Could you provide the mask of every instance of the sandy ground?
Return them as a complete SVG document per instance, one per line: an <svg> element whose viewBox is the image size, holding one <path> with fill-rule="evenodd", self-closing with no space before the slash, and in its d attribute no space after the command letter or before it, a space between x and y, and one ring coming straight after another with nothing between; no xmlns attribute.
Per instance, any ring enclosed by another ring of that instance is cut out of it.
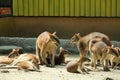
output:
<svg viewBox="0 0 120 80"><path fill-rule="evenodd" d="M31 72L18 71L15 69L5 69L5 70L9 70L9 72L7 73L2 73L1 71L3 71L3 69L0 69L0 75L0 80L111 80L106 78L112 78L114 80L120 80L120 70L112 70L112 68L110 72L97 71L99 72L92 71L88 72L91 74L86 74L82 75L84 74L74 73L70 73L66 71L66 66L64 65L56 65L55 68L53 68L47 67L43 65L42 67L40 64L40 72L33 72L29 71ZM79 55L75 55L77 56L70 56L65 59L67 60L77 60L79 57Z"/></svg>

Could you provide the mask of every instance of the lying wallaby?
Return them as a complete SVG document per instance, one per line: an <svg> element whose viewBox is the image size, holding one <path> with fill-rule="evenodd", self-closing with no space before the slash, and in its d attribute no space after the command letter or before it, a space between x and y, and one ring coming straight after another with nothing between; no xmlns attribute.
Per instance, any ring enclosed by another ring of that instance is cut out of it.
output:
<svg viewBox="0 0 120 80"><path fill-rule="evenodd" d="M1 69L12 69L25 70L32 71L30 70L34 71L38 71L39 70L38 59L37 60L36 55L32 54L24 53L26 54L22 54L9 65L4 67L1 67Z"/></svg>
<svg viewBox="0 0 120 80"><path fill-rule="evenodd" d="M0 56L0 64L11 64L19 55L19 49L13 49L9 54L8 56Z"/></svg>
<svg viewBox="0 0 120 80"><path fill-rule="evenodd" d="M23 53L25 54L21 54L18 58L14 60L11 64L13 66L18 65L16 64L22 61L32 61L36 63L38 63L38 58L37 60L36 55L28 53Z"/></svg>
<svg viewBox="0 0 120 80"><path fill-rule="evenodd" d="M108 61L110 57L108 57L112 55L118 57L118 54L115 52L114 51L111 47L107 46L107 44L105 42L101 41L99 41L99 38L95 38L89 41L89 50L91 54L92 58L92 67L93 65L95 70L96 68L96 64L97 60L100 60L101 64L102 63L104 71L109 71L108 65ZM104 65L104 63L105 63L105 64Z"/></svg>
<svg viewBox="0 0 120 80"><path fill-rule="evenodd" d="M44 64L45 62L46 66L54 67L55 63L54 60L55 62L55 55L57 54L57 50L58 46L60 43L59 39L58 38L55 34L56 34L56 32L52 34L50 32L44 31L46 32L41 33L38 37L36 41L36 55L39 60L40 65L41 64ZM50 60L50 64L48 64L46 56L47 58L48 56Z"/></svg>
<svg viewBox="0 0 120 80"><path fill-rule="evenodd" d="M67 50L61 47L60 46L59 54L55 56L55 65L66 64L65 59L65 55L71 54L72 53ZM47 59L48 63L50 63L50 59L48 57Z"/></svg>
<svg viewBox="0 0 120 80"><path fill-rule="evenodd" d="M91 60L89 58L85 57L80 57L80 60L78 61L72 61L67 64L66 68L68 72L75 73L80 73L84 74L85 73L89 73L85 70L84 63L86 62L90 62Z"/></svg>
<svg viewBox="0 0 120 80"><path fill-rule="evenodd" d="M0 67L0 69L15 69L27 71L38 71L39 73L40 66L39 68L39 64L33 61L21 61L19 62L14 66L10 65L9 65L2 67Z"/></svg>
<svg viewBox="0 0 120 80"><path fill-rule="evenodd" d="M18 62L17 65L17 69L19 70L32 71L39 71L40 67L39 68L39 64L33 61L20 61L22 62Z"/></svg>
<svg viewBox="0 0 120 80"><path fill-rule="evenodd" d="M74 36L70 39L70 43L75 44L77 44L77 49L78 47L79 52L81 55L82 56L86 56L87 51L88 53L89 47L89 41L94 38L101 38L101 40L107 44L109 46L111 46L111 42L108 36L102 33L96 32L91 32L93 33L89 33L89 34L82 37L81 37L79 33L78 34L74 34Z"/></svg>

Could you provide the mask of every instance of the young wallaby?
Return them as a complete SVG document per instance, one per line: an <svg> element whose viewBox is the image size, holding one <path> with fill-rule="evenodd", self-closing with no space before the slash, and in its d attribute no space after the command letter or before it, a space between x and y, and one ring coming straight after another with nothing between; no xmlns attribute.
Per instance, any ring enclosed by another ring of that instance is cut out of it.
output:
<svg viewBox="0 0 120 80"><path fill-rule="evenodd" d="M66 68L68 72L75 73L80 73L84 74L85 73L89 73L85 70L85 66L84 63L86 62L90 62L92 61L88 58L83 56L84 57L79 57L81 58L77 61L72 61L67 64Z"/></svg>
<svg viewBox="0 0 120 80"><path fill-rule="evenodd" d="M93 38L95 39L91 39L89 42L89 50L91 54L92 58L92 63L91 63L93 67L94 65L94 70L97 68L96 65L97 60L100 60L101 64L102 63L104 71L110 71L108 67L108 61L110 57L108 56L114 55L112 56L117 56L118 58L118 54L112 50L114 49L111 48L111 45L110 47L106 45L108 44L104 43L106 42L100 41L99 42L99 38Z"/></svg>
<svg viewBox="0 0 120 80"><path fill-rule="evenodd" d="M62 47L60 47L59 54L55 55L55 65L66 64L65 60L65 56L70 54L72 53ZM48 63L50 63L50 59L48 57L47 59Z"/></svg>
<svg viewBox="0 0 120 80"><path fill-rule="evenodd" d="M120 56L118 57L113 56L111 60L111 68L116 69L118 65L119 63L120 65ZM115 66L114 64L115 62Z"/></svg>
<svg viewBox="0 0 120 80"><path fill-rule="evenodd" d="M38 37L36 41L36 56L39 60L40 65L41 64L44 64L44 62L46 66L54 67L55 65L55 55L57 54L57 50L58 46L60 43L59 39L58 38L55 34L57 33L55 32L51 34L50 32L44 31L46 32L41 33ZM47 58L48 56L50 60L50 64L48 64L46 56Z"/></svg>
<svg viewBox="0 0 120 80"><path fill-rule="evenodd" d="M111 68L116 69L118 64L120 64L120 48L119 47L115 47L111 49L113 50L113 51L117 53L118 53L119 57L114 56L110 56L110 60ZM115 62L115 66L114 64Z"/></svg>
<svg viewBox="0 0 120 80"><path fill-rule="evenodd" d="M101 38L101 40L107 44L109 46L111 46L111 42L108 36L102 33L98 32L91 32L93 33L89 33L89 34L82 37L81 37L79 33L75 34L74 35L70 40L70 43L75 44L77 44L77 49L78 47L79 52L81 55L82 56L86 56L87 51L88 53L89 47L89 41L94 38Z"/></svg>

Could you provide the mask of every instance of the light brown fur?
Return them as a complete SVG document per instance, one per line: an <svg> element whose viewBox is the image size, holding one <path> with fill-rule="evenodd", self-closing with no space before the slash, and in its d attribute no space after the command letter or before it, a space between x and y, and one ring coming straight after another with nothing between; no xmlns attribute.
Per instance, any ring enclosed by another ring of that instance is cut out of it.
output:
<svg viewBox="0 0 120 80"><path fill-rule="evenodd" d="M79 52L81 55L82 56L86 56L87 51L88 53L89 47L89 41L94 38L101 38L101 40L107 44L109 46L111 46L111 42L108 36L102 33L96 32L91 32L93 33L89 33L89 34L82 37L81 37L79 33L77 34L73 34L75 35L71 38L70 43L75 44L77 44L77 49L78 47Z"/></svg>
<svg viewBox="0 0 120 80"><path fill-rule="evenodd" d="M38 59L37 59L35 54L25 53L23 54L22 54L9 65L1 68L4 69L8 69L15 68L16 69L17 68L19 70L25 70L32 71L30 70L35 71L39 71L39 68Z"/></svg>
<svg viewBox="0 0 120 80"><path fill-rule="evenodd" d="M20 54L19 53L19 49L14 49L9 53L8 57L11 58L17 58Z"/></svg>
<svg viewBox="0 0 120 80"><path fill-rule="evenodd" d="M57 52L58 44L60 43L57 36L56 37L55 33L52 34L48 32L44 32L42 33L38 36L38 37L36 41L36 56L38 57L39 61L40 64L44 64L45 62L46 66L54 67L55 63L55 56ZM46 59L46 57L49 57L50 61L50 63L49 65Z"/></svg>
<svg viewBox="0 0 120 80"><path fill-rule="evenodd" d="M85 73L89 73L85 70L84 63L86 62L90 62L91 60L89 58L85 57L81 57L79 61L72 61L67 64L66 68L68 72L75 73L80 73L84 74Z"/></svg>
<svg viewBox="0 0 120 80"><path fill-rule="evenodd" d="M32 71L39 71L40 68L38 63L37 63L33 61L20 61L22 62L18 62L17 67L18 71L19 70Z"/></svg>
<svg viewBox="0 0 120 80"><path fill-rule="evenodd" d="M119 57L113 56L110 57L111 68L116 69L118 64L120 64L120 48L119 47L115 47L113 48L116 52L117 54L118 52ZM115 66L114 64L115 62Z"/></svg>
<svg viewBox="0 0 120 80"><path fill-rule="evenodd" d="M13 61L11 65L14 66L16 66L19 62L24 61L32 61L36 63L38 63L38 59L37 59L35 54L25 53L23 54L21 54L18 58Z"/></svg>
<svg viewBox="0 0 120 80"><path fill-rule="evenodd" d="M92 58L92 67L93 65L95 70L97 68L96 65L97 60L100 60L101 64L102 63L104 71L109 71L108 65L108 61L110 58L110 56L118 56L118 54L113 51L111 47L107 46L107 44L105 42L101 41L99 41L99 38L95 38L89 41L89 50L91 54Z"/></svg>

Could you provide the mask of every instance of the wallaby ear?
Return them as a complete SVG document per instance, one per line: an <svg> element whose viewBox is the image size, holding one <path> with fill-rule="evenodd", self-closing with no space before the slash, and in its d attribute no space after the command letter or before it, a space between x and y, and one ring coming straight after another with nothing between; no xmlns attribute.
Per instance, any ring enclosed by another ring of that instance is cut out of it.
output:
<svg viewBox="0 0 120 80"><path fill-rule="evenodd" d="M51 33L54 35L56 35L56 32Z"/></svg>
<svg viewBox="0 0 120 80"><path fill-rule="evenodd" d="M11 50L13 51L19 51L19 49L17 48L15 49Z"/></svg>
<svg viewBox="0 0 120 80"><path fill-rule="evenodd" d="M80 33L77 33L77 35L80 35Z"/></svg>
<svg viewBox="0 0 120 80"><path fill-rule="evenodd" d="M53 34L50 34L51 41L53 39L53 40L56 40L58 42L58 44L60 44L59 38L54 33ZM54 35L53 34L54 34Z"/></svg>
<svg viewBox="0 0 120 80"><path fill-rule="evenodd" d="M111 48L114 48L114 45L111 45Z"/></svg>
<svg viewBox="0 0 120 80"><path fill-rule="evenodd" d="M80 38L81 37L79 32L78 34L77 32L77 36Z"/></svg>
<svg viewBox="0 0 120 80"><path fill-rule="evenodd" d="M60 47L60 51L64 50L63 49L63 47Z"/></svg>
<svg viewBox="0 0 120 80"><path fill-rule="evenodd" d="M12 51L16 51L16 49L12 49Z"/></svg>

